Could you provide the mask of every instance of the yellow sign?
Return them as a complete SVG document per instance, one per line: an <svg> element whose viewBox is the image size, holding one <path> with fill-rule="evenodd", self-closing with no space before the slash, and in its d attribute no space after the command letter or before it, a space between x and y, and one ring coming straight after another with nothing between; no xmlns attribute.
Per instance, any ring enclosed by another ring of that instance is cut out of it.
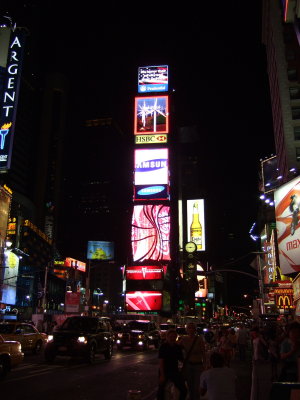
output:
<svg viewBox="0 0 300 400"><path fill-rule="evenodd" d="M136 135L135 138L135 144L152 144L163 143L167 143L167 134L148 134L144 135Z"/></svg>

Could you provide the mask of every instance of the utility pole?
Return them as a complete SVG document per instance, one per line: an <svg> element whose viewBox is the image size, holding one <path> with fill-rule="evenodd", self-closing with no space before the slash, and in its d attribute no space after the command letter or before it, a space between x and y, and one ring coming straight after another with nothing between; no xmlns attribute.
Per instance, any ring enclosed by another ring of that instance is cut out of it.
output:
<svg viewBox="0 0 300 400"><path fill-rule="evenodd" d="M48 262L45 268L44 285L43 296L42 301L42 305L43 311L45 310L46 306L46 300L47 288L48 272L48 268L49 270L48 266L49 264Z"/></svg>

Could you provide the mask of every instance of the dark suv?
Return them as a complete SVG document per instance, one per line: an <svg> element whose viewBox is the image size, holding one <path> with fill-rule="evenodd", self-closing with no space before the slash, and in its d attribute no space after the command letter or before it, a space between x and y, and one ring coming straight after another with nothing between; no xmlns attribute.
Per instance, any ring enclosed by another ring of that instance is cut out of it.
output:
<svg viewBox="0 0 300 400"><path fill-rule="evenodd" d="M160 343L160 334L154 322L146 320L134 320L130 321L123 327L121 332L117 333L117 338L116 342L118 350L124 347L128 347L138 348L143 350L147 350L151 344L158 348Z"/></svg>
<svg viewBox="0 0 300 400"><path fill-rule="evenodd" d="M50 362L54 360L56 356L84 357L89 363L94 363L97 352L104 355L105 359L111 359L113 348L113 333L109 322L96 317L78 316L74 316L72 317L68 317L61 326L57 328L52 334L48 336L48 341L46 345L44 355L46 360Z"/></svg>

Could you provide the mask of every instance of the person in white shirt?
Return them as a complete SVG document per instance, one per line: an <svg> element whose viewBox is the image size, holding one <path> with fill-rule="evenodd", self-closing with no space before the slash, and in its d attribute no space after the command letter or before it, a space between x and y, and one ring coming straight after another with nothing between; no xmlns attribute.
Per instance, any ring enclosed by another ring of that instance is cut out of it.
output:
<svg viewBox="0 0 300 400"><path fill-rule="evenodd" d="M211 353L210 362L212 368L203 372L200 379L200 391L202 396L206 394L206 398L209 400L237 400L236 393L236 379L237 379L235 371L231 368L227 367L224 362L224 357L219 353Z"/></svg>

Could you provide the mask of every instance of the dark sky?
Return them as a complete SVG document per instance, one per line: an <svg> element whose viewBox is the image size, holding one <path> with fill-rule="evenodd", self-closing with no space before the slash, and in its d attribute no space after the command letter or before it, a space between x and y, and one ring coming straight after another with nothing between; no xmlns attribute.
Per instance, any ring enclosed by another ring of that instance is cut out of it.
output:
<svg viewBox="0 0 300 400"><path fill-rule="evenodd" d="M126 2L112 1L103 6L102 2L86 1L77 3L58 1L28 2L29 6L23 7L21 2L11 1L7 3L13 5L17 22L34 21L37 27L32 34L39 35L40 41L38 63L50 71L55 70L64 72L70 80L72 105L71 110L74 127L83 120L112 114L131 141L133 125L133 108L134 96L137 92L137 66L168 64L176 116L176 121L179 126L197 125L200 138L201 154L205 153L204 165L205 174L211 174L209 196L215 200L210 207L216 209L213 222L216 226L215 240L218 240L218 225L222 225L226 216L234 215L235 225L242 244L247 248L250 240L248 232L257 215L258 195L258 177L259 159L274 153L271 118L264 49L261 43L261 0L254 0L246 3L239 0L195 2L181 2L176 7L173 2ZM236 257L245 253L242 245Z"/></svg>

